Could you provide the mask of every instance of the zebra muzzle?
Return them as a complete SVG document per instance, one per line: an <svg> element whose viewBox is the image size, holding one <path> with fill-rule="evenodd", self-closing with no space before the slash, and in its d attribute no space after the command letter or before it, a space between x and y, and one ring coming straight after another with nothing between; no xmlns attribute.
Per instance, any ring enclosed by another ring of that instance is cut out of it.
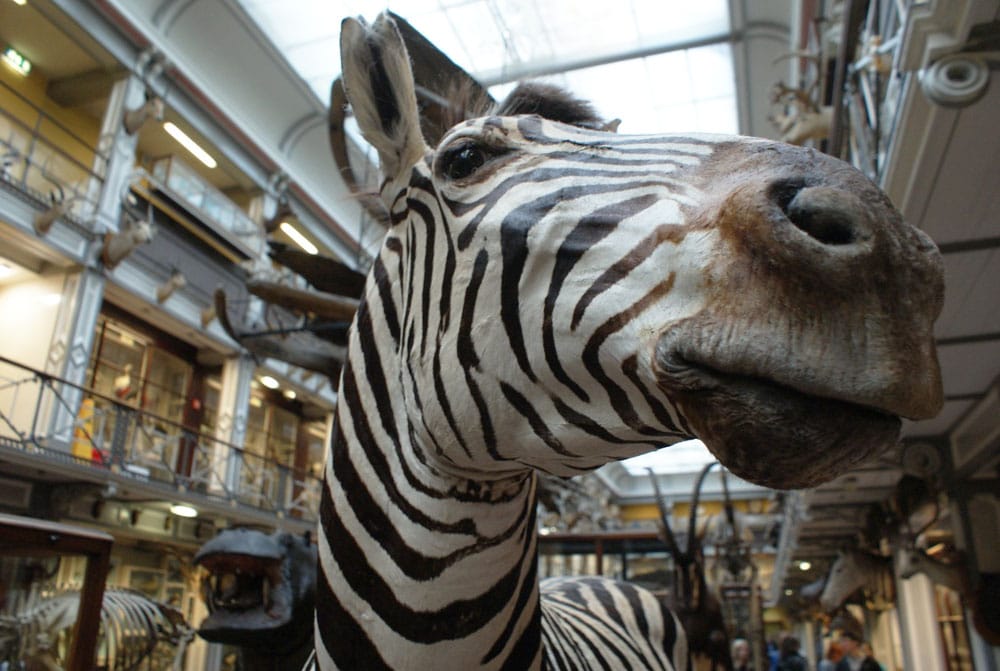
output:
<svg viewBox="0 0 1000 671"><path fill-rule="evenodd" d="M725 466L736 475L757 484L778 489L794 489L815 486L832 478L896 442L901 424L897 416L864 405L809 394L764 378L723 372L706 365L694 363L665 348L656 354L657 383L675 402L696 434Z"/></svg>

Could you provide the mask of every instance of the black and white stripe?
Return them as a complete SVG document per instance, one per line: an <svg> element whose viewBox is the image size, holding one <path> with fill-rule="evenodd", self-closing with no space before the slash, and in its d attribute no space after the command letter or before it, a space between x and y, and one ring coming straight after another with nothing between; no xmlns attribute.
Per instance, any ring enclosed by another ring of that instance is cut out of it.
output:
<svg viewBox="0 0 1000 671"><path fill-rule="evenodd" d="M940 268L929 241L903 225L878 190L843 164L806 151L746 138L703 136L622 136L529 115L500 114L460 123L433 150L423 142L408 55L391 19L383 15L372 26L346 19L340 35L345 87L361 131L378 152L391 224L352 327L340 385L336 428L321 506L316 660L321 669L548 669L686 668L686 641L675 620L652 595L628 585L593 579L538 585L535 516L536 470L567 477L699 433L731 470L761 483L800 488L827 479L898 435L897 413L925 414L934 409L934 392L904 380L895 354L916 351L906 333L928 338L940 287ZM882 294L895 277L906 304L930 306L915 317L893 310ZM830 293L831 283L845 279L849 286ZM931 371L933 346L921 363Z"/></svg>
<svg viewBox="0 0 1000 671"><path fill-rule="evenodd" d="M339 391L337 426L321 508L320 559L322 570L317 601L317 660L320 668L425 669L637 668L669 669L687 664L684 638L671 614L648 592L609 580L557 581L538 591L534 468L566 476L587 471L610 460L642 452L688 433L684 420L655 387L640 336L647 310L662 305L673 289L674 275L661 271L678 245L672 225L696 194L674 177L713 152L712 138L625 138L524 116L484 118L460 125L399 176L389 175L382 192L393 222L373 269L353 327ZM378 123L398 124L397 114L382 108ZM469 176L454 164L465 159L477 165Z"/></svg>

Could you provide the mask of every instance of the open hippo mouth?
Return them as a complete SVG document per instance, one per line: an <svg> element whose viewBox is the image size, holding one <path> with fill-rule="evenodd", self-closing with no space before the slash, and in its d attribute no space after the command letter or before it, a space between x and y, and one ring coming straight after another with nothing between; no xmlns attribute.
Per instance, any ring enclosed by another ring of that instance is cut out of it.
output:
<svg viewBox="0 0 1000 671"><path fill-rule="evenodd" d="M284 575L282 558L270 554L256 555L215 550L207 546L195 557L195 563L209 571L202 581L202 595L210 613L199 628L199 634L211 641L235 643L238 637L284 626L292 616L291 590Z"/></svg>
<svg viewBox="0 0 1000 671"><path fill-rule="evenodd" d="M262 608L266 610L272 605L272 593L276 586L281 587L280 561L250 557L243 555L215 555L203 559L201 563L210 573L206 581L205 601L212 611L224 611L239 612Z"/></svg>
<svg viewBox="0 0 1000 671"><path fill-rule="evenodd" d="M722 463L736 475L759 485L782 489L794 489L810 487L829 481L897 441L901 425L899 417L889 412L859 403L821 396L761 377L724 372L684 359L677 352L664 348L662 341L656 356L657 380L679 406L694 431Z"/></svg>

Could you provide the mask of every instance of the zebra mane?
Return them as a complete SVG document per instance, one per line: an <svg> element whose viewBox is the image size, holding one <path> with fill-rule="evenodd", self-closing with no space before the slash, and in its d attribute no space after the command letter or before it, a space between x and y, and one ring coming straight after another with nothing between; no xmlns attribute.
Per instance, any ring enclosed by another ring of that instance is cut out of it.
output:
<svg viewBox="0 0 1000 671"><path fill-rule="evenodd" d="M467 82L463 82L450 91L448 97L449 126L465 120L489 115L510 116L529 114L536 114L550 120L590 129L603 129L607 126L589 101L578 98L559 86L537 82L522 82L501 102L495 103L480 89Z"/></svg>
<svg viewBox="0 0 1000 671"><path fill-rule="evenodd" d="M536 82L526 82L518 85L499 105L495 113L502 116L511 116L525 114L537 114L547 119L585 128L598 129L604 127L604 122L589 101L580 99L558 86Z"/></svg>

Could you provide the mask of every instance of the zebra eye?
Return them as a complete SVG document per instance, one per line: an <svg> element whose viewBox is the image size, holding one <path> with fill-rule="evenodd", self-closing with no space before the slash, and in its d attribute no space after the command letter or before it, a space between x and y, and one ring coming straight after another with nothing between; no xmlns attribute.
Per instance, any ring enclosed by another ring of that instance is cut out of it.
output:
<svg viewBox="0 0 1000 671"><path fill-rule="evenodd" d="M485 164L488 158L488 152L482 147L471 143L467 143L448 150L441 157L439 170L450 179L462 179L468 177Z"/></svg>

